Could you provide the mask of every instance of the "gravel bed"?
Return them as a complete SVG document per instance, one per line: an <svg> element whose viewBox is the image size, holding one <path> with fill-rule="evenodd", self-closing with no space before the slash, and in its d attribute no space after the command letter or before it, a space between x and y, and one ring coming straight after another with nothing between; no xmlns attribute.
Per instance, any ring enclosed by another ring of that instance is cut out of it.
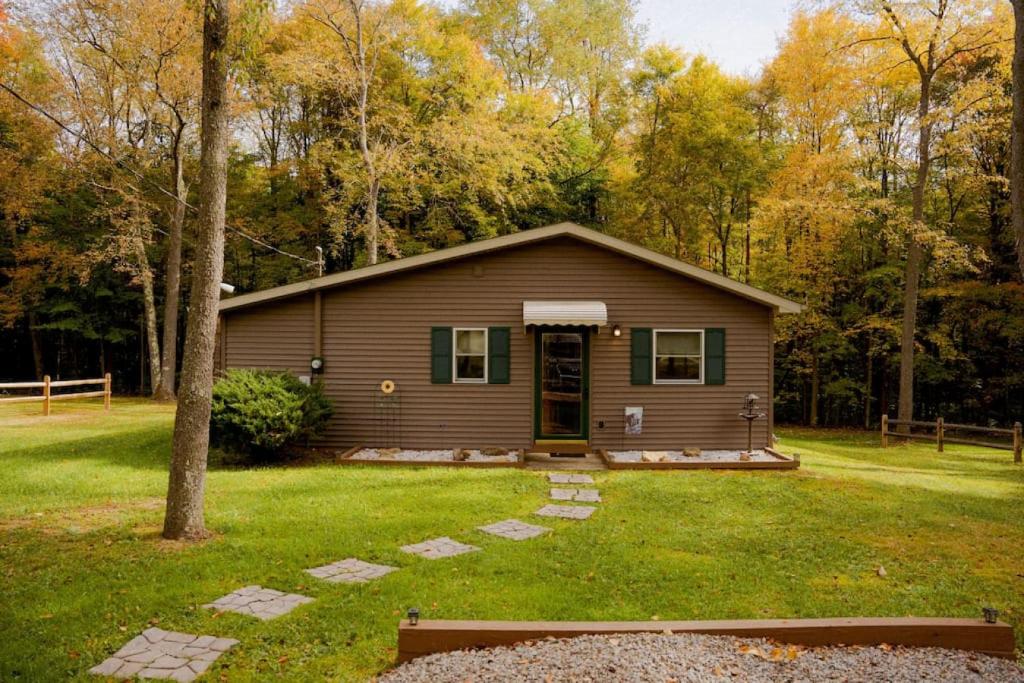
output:
<svg viewBox="0 0 1024 683"><path fill-rule="evenodd" d="M388 460L420 462L453 462L455 453L454 449L427 449L363 448L350 456L349 460L361 460L365 461ZM518 458L518 451L511 451L503 455L487 455L476 449L464 449L465 461L480 462L516 462Z"/></svg>
<svg viewBox="0 0 1024 683"><path fill-rule="evenodd" d="M387 460L410 461L454 461L454 450L450 449L436 450L426 450L404 449L399 450L393 449L364 448L351 455L350 460Z"/></svg>
<svg viewBox="0 0 1024 683"><path fill-rule="evenodd" d="M690 682L717 681L772 682L823 681L915 683L922 681L988 681L1004 683L1024 682L1024 669L1013 662L974 653L933 648L861 647L805 648L776 644L763 640L689 634L638 634L611 636L585 636L562 640L548 640L507 647L430 655L414 660L382 675L381 683L517 681L531 682L590 681L665 681Z"/></svg>
<svg viewBox="0 0 1024 683"><path fill-rule="evenodd" d="M517 462L520 451L512 450L506 454L502 455L486 455L476 449L465 449L463 452L467 461L480 462Z"/></svg>
<svg viewBox="0 0 1024 683"><path fill-rule="evenodd" d="M697 456L685 456L682 451L674 450L660 451L627 450L625 451L608 451L609 458L615 462L634 463L643 462L643 453L653 454L664 457L650 461L657 462L741 462L739 450L713 450L703 451ZM755 450L750 453L750 461L761 462L778 462L777 458L761 450Z"/></svg>

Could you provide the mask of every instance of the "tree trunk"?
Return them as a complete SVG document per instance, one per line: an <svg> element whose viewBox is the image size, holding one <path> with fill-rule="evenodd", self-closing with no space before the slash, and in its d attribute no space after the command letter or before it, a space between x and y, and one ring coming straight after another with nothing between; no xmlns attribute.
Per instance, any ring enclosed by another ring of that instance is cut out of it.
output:
<svg viewBox="0 0 1024 683"><path fill-rule="evenodd" d="M727 251L729 238L729 234L727 231L720 240L722 257L722 273L723 277L729 277Z"/></svg>
<svg viewBox="0 0 1024 683"><path fill-rule="evenodd" d="M924 222L924 200L930 165L930 141L932 124L929 120L931 79L922 75L920 86L920 98L918 108L919 137L918 144L918 163L912 194L912 212L913 228L908 238L905 277L901 338L898 419L902 421L913 420L914 348L919 285L924 256L924 251L915 233Z"/></svg>
<svg viewBox="0 0 1024 683"><path fill-rule="evenodd" d="M148 356L150 367L150 385L151 391L155 392L161 381L161 361L153 283L153 277L142 239L135 239L135 249L143 292L144 315Z"/></svg>
<svg viewBox="0 0 1024 683"><path fill-rule="evenodd" d="M205 0L204 16L202 107L199 207L195 260L183 358L180 391L173 436L171 465L163 536L170 539L197 539L206 536L204 517L204 491L208 450L215 343L220 284L223 268L227 165L228 125L228 65L229 0Z"/></svg>
<svg viewBox="0 0 1024 683"><path fill-rule="evenodd" d="M1018 266L1024 280L1024 0L1013 0L1013 6L1015 19L1014 50L1012 74L1012 98L1013 104L1011 148L1010 191L1013 229L1015 238Z"/></svg>
<svg viewBox="0 0 1024 683"><path fill-rule="evenodd" d="M180 122L175 132L174 149L175 201L170 226L166 264L165 301L163 317L163 342L161 370L161 381L155 392L154 397L159 400L173 400L175 396L175 385L177 358L177 339L182 241L186 209L185 204L187 192L184 180L184 124Z"/></svg>
<svg viewBox="0 0 1024 683"><path fill-rule="evenodd" d="M370 180L367 201L367 245L368 263L372 265L377 263L378 259L379 241L379 228L378 207L380 187L380 180L374 176Z"/></svg>
<svg viewBox="0 0 1024 683"><path fill-rule="evenodd" d="M818 425L819 419L819 409L820 379L818 356L815 354L812 360L812 374L810 404L810 426L814 427Z"/></svg>
<svg viewBox="0 0 1024 683"><path fill-rule="evenodd" d="M45 373L44 364L44 359L41 336L37 326L37 318L35 312L28 312L28 326L35 373L34 379L41 380Z"/></svg>
<svg viewBox="0 0 1024 683"><path fill-rule="evenodd" d="M871 425L871 410L873 375L873 358L871 344L871 339L869 338L867 344L865 382L864 413L864 429L870 429Z"/></svg>

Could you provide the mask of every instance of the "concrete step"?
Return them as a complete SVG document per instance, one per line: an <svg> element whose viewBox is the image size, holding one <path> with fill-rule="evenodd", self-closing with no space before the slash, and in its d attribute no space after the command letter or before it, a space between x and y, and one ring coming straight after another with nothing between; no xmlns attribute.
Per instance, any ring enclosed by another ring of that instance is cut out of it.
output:
<svg viewBox="0 0 1024 683"><path fill-rule="evenodd" d="M595 453L586 453L578 455L566 456L553 455L546 452L528 451L524 457L527 469L536 470L571 471L603 470L607 468L603 459Z"/></svg>

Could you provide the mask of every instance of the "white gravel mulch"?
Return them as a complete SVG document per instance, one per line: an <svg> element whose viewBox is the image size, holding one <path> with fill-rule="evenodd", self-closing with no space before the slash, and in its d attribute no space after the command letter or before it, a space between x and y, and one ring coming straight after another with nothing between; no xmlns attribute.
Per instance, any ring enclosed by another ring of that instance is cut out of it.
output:
<svg viewBox="0 0 1024 683"><path fill-rule="evenodd" d="M969 652L932 648L868 647L806 648L777 644L764 640L690 634L638 634L607 636L584 636L561 640L545 640L516 646L436 654L416 659L382 675L381 683L520 681L530 682L591 681L611 682L656 681L699 682L707 681L810 682L822 681L916 683L920 681L989 681L1003 683L1024 682L1024 670L1014 662Z"/></svg>
<svg viewBox="0 0 1024 683"><path fill-rule="evenodd" d="M413 449L363 448L350 456L349 460L361 460L365 461L388 460L419 462L454 462L455 449ZM465 461L480 462L516 462L518 458L518 451L511 451L503 455L486 455L482 451L474 449L464 449Z"/></svg>
<svg viewBox="0 0 1024 683"><path fill-rule="evenodd" d="M507 454L501 455L486 455L479 450L475 449L465 449L463 452L467 461L480 462L517 462L519 455L519 451L515 450L511 450Z"/></svg>
<svg viewBox="0 0 1024 683"><path fill-rule="evenodd" d="M681 450L669 450L667 451L645 451L659 459L654 462L741 462L739 450L703 450L699 456L685 456ZM626 450L624 451L608 451L609 458L615 462L635 463L642 462L645 450ZM761 450L755 450L750 453L751 457L750 461L766 462L778 462L777 458Z"/></svg>
<svg viewBox="0 0 1024 683"><path fill-rule="evenodd" d="M363 448L350 456L350 460L383 460L416 461L454 461L454 449L434 450L400 449L396 453L394 449Z"/></svg>

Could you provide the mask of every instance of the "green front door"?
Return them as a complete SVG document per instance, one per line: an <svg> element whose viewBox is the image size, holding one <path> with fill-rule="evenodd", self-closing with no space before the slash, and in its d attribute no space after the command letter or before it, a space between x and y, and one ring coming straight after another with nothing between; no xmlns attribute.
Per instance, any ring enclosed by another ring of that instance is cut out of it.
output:
<svg viewBox="0 0 1024 683"><path fill-rule="evenodd" d="M535 330L535 419L534 436L537 441L550 440L587 441L589 434L589 332L587 328L573 327L540 327Z"/></svg>

